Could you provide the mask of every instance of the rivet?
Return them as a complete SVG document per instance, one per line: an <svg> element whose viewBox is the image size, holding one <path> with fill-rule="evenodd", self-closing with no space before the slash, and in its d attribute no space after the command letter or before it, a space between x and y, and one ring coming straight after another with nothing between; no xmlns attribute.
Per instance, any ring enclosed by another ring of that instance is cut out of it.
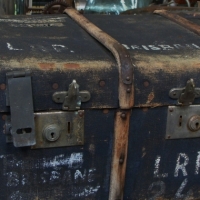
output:
<svg viewBox="0 0 200 200"><path fill-rule="evenodd" d="M103 87L105 86L105 81L100 81L99 84L102 88Z"/></svg>
<svg viewBox="0 0 200 200"><path fill-rule="evenodd" d="M143 83L145 87L148 87L149 86L149 82L148 81L144 81L144 83Z"/></svg>
<svg viewBox="0 0 200 200"><path fill-rule="evenodd" d="M126 80L129 81L130 81L130 77L126 77Z"/></svg>
<svg viewBox="0 0 200 200"><path fill-rule="evenodd" d="M124 160L123 158L120 158L119 161L120 164L123 164Z"/></svg>
<svg viewBox="0 0 200 200"><path fill-rule="evenodd" d="M127 93L130 93L131 91L131 89L129 87L127 90Z"/></svg>
<svg viewBox="0 0 200 200"><path fill-rule="evenodd" d="M58 84L56 83L54 83L52 87L54 89L58 89Z"/></svg>
<svg viewBox="0 0 200 200"><path fill-rule="evenodd" d="M1 84L0 87L1 90L5 90L6 89L6 85L5 84Z"/></svg>
<svg viewBox="0 0 200 200"><path fill-rule="evenodd" d="M173 112L173 108L171 106L169 109L170 112Z"/></svg>
<svg viewBox="0 0 200 200"><path fill-rule="evenodd" d="M121 113L121 118L124 119L126 118L126 113L122 112L124 113Z"/></svg>
<svg viewBox="0 0 200 200"><path fill-rule="evenodd" d="M146 108L145 106L143 109L143 112L147 112L148 110L147 106Z"/></svg>
<svg viewBox="0 0 200 200"><path fill-rule="evenodd" d="M172 137L169 135L166 137L169 139Z"/></svg>
<svg viewBox="0 0 200 200"><path fill-rule="evenodd" d="M82 117L83 117L84 113L85 112L79 111L79 116Z"/></svg>
<svg viewBox="0 0 200 200"><path fill-rule="evenodd" d="M109 109L103 109L103 113L105 114L109 113Z"/></svg>
<svg viewBox="0 0 200 200"><path fill-rule="evenodd" d="M2 115L2 120L4 120L5 121L7 116L6 115Z"/></svg>

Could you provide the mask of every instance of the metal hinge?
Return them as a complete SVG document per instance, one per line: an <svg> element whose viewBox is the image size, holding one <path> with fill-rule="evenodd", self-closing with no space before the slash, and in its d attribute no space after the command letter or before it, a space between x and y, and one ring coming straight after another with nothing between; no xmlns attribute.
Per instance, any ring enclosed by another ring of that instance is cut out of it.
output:
<svg viewBox="0 0 200 200"><path fill-rule="evenodd" d="M170 90L169 95L170 97L174 99L178 99L178 104L183 105L191 105L193 102L195 98L199 98L200 96L200 88L195 88L195 84L193 79L191 79L187 81L186 86L187 87L181 88L174 88Z"/></svg>

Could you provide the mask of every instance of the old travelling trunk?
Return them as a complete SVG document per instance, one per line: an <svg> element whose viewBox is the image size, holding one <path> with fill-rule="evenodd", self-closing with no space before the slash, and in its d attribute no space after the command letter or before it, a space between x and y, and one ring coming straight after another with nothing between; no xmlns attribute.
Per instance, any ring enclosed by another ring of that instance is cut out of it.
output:
<svg viewBox="0 0 200 200"><path fill-rule="evenodd" d="M0 166L0 199L25 200L51 200L82 199L86 200L149 199L199 199L200 181L199 177L200 159L200 81L199 77L200 63L199 57L200 45L198 32L194 33L198 26L188 29L162 16L153 14L123 15L119 16L93 15L85 15L88 20L110 35L104 33L72 9L67 9L65 15L52 16L54 15L0 17L0 64L1 68L0 79L0 108L1 114L0 121L1 125ZM184 14L184 17L198 24L198 15Z"/></svg>

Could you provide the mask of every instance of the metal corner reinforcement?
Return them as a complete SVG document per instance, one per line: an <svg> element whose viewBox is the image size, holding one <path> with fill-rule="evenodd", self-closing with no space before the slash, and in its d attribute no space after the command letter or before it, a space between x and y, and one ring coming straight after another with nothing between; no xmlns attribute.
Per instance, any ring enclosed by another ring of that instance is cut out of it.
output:
<svg viewBox="0 0 200 200"><path fill-rule="evenodd" d="M106 33L104 32L92 23L81 14L79 12L72 8L68 8L63 12L68 15L93 37L97 40L108 49L111 51L115 58L117 62L119 71L119 100L120 108L123 109L129 109L133 106L134 102L134 98L133 77L133 66L129 53L125 48L123 45L122 45L116 40Z"/></svg>

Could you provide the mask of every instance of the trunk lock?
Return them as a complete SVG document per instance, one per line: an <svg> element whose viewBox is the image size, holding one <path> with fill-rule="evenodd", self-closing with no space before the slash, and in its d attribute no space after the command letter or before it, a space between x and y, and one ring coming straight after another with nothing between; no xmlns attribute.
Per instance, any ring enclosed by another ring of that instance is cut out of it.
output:
<svg viewBox="0 0 200 200"><path fill-rule="evenodd" d="M6 143L13 143L15 147L20 147L31 146L32 149L43 148L51 148L56 147L71 146L84 145L84 110L80 110L81 102L87 102L90 98L90 93L87 91L83 91L79 92L79 86L74 79L69 86L69 90L66 92L58 92L53 95L53 100L57 103L63 103L63 111L46 112L42 112L34 113L31 80L31 74L29 71L21 72L11 72L7 73L7 92L6 96L7 100L7 104L6 105L10 107L10 116L7 117L4 127L4 131L6 135ZM71 112L66 112L67 109Z"/></svg>

